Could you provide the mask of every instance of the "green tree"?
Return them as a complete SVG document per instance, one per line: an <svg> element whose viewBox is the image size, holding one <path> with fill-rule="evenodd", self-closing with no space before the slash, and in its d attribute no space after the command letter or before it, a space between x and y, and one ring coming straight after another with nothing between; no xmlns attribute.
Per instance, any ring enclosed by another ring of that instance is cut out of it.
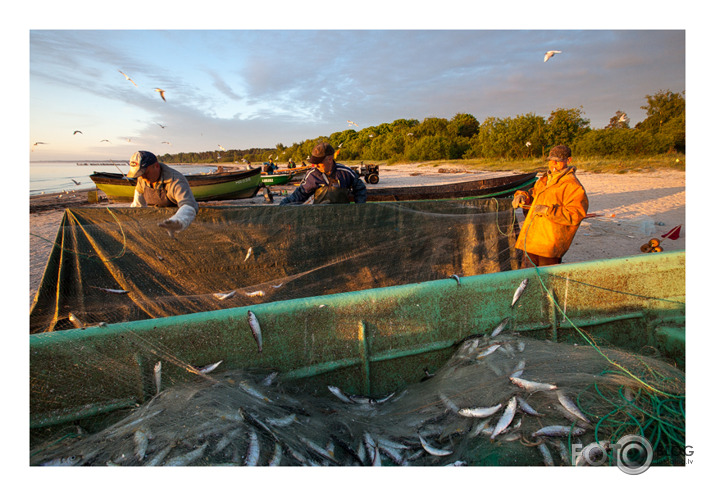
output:
<svg viewBox="0 0 715 496"><path fill-rule="evenodd" d="M470 138L478 133L480 124L478 120L473 115L464 113L457 113L449 122L448 129L452 135L460 137Z"/></svg>
<svg viewBox="0 0 715 496"><path fill-rule="evenodd" d="M637 124L635 128L654 134L657 140L668 145L670 150L685 153L685 102L684 93L675 93L669 91L660 91L654 95L646 95L647 105L640 108L646 110L647 118Z"/></svg>
<svg viewBox="0 0 715 496"><path fill-rule="evenodd" d="M561 144L568 145L572 144L574 140L589 130L590 120L583 118L583 107L567 109L559 108L552 112L548 120L548 127L546 135L549 147Z"/></svg>

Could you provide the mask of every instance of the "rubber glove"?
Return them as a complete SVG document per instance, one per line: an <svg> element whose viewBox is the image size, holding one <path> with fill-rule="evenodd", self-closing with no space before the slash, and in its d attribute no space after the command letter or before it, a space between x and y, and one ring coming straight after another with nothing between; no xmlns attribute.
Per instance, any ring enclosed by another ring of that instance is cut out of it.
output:
<svg viewBox="0 0 715 496"><path fill-rule="evenodd" d="M159 223L158 226L166 229L170 237L174 237L174 234L180 232L188 227L194 219L196 215L194 208L188 205L182 205L173 216Z"/></svg>
<svg viewBox="0 0 715 496"><path fill-rule="evenodd" d="M527 197L526 193L522 191L517 191L514 196L512 203L513 208L517 208L522 205L526 203Z"/></svg>

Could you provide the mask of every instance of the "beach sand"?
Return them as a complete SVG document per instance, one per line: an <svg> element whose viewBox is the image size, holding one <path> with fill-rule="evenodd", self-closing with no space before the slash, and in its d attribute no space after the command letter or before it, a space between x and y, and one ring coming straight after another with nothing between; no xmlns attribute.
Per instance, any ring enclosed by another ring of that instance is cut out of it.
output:
<svg viewBox="0 0 715 496"><path fill-rule="evenodd" d="M685 172L670 170L650 172L634 172L622 174L612 174L577 172L577 176L586 190L589 200L589 214L597 214L582 222L571 247L562 260L566 263L641 255L640 246L652 238L658 238L665 252L685 249ZM78 206L100 208L111 206L130 206L126 204L109 203L100 193L100 202L91 204L87 200L89 190L80 190L59 199L57 194L30 197L30 251L29 255L30 305L39 286L56 235L66 208ZM376 185L368 185L368 188L440 184L512 174L493 172L467 172L460 166L442 165L438 167L411 165L380 166L380 182ZM224 202L202 202L201 205L226 205L265 204L260 192L255 198ZM673 240L660 237L678 225L682 226L679 239ZM523 223L524 216L519 212L516 217ZM288 194L293 187L287 187L282 190ZM273 205L277 205L281 197L277 196ZM277 195L279 189L275 187L271 189Z"/></svg>

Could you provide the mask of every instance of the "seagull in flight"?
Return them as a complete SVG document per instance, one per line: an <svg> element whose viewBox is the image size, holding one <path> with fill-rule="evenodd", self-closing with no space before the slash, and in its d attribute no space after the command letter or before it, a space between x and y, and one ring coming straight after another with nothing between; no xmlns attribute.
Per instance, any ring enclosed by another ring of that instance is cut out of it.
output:
<svg viewBox="0 0 715 496"><path fill-rule="evenodd" d="M155 91L158 92L163 100L166 101L165 96L165 90L159 88L155 88Z"/></svg>
<svg viewBox="0 0 715 496"><path fill-rule="evenodd" d="M136 86L137 86L136 84L130 77L120 70L118 71L129 81Z"/></svg>
<svg viewBox="0 0 715 496"><path fill-rule="evenodd" d="M110 141L106 139L104 139L99 142L106 142L110 143Z"/></svg>
<svg viewBox="0 0 715 496"><path fill-rule="evenodd" d="M76 181L75 179L71 178L72 181L77 185L81 185L81 182Z"/></svg>
<svg viewBox="0 0 715 496"><path fill-rule="evenodd" d="M226 151L227 151L226 149L219 144L218 146L221 150Z"/></svg>
<svg viewBox="0 0 715 496"><path fill-rule="evenodd" d="M73 135L75 135L79 133L79 134L83 134L82 131L78 130L75 130L73 133Z"/></svg>
<svg viewBox="0 0 715 496"><path fill-rule="evenodd" d="M39 142L36 142L32 145L35 146L43 144L47 144L48 143L37 141Z"/></svg>
<svg viewBox="0 0 715 496"><path fill-rule="evenodd" d="M166 144L171 145L171 143L167 141L162 141L162 144Z"/></svg>
<svg viewBox="0 0 715 496"><path fill-rule="evenodd" d="M166 126L159 123L155 123L163 129L166 127Z"/></svg>
<svg viewBox="0 0 715 496"><path fill-rule="evenodd" d="M556 50L546 51L544 58L544 63L556 54L559 54L563 52Z"/></svg>
<svg viewBox="0 0 715 496"><path fill-rule="evenodd" d="M619 119L619 122L625 122L627 119L627 117L625 113L621 114L621 115Z"/></svg>
<svg viewBox="0 0 715 496"><path fill-rule="evenodd" d="M353 126L358 127L358 125L352 121L351 120L347 120L347 123L350 125L355 125Z"/></svg>

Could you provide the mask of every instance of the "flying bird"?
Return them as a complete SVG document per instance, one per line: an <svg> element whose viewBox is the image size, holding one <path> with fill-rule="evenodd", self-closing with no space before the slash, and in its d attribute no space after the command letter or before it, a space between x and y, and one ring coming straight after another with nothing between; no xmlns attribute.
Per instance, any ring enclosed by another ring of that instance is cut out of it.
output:
<svg viewBox="0 0 715 496"><path fill-rule="evenodd" d="M544 58L544 63L556 54L559 54L563 52L556 50L546 51Z"/></svg>
<svg viewBox="0 0 715 496"><path fill-rule="evenodd" d="M104 139L99 142L106 142L110 143L110 141L106 139Z"/></svg>
<svg viewBox="0 0 715 496"><path fill-rule="evenodd" d="M166 127L166 126L159 123L156 123L157 125L163 129Z"/></svg>
<svg viewBox="0 0 715 496"><path fill-rule="evenodd" d="M155 88L155 91L158 92L163 100L166 101L165 96L165 90L159 88Z"/></svg>
<svg viewBox="0 0 715 496"><path fill-rule="evenodd" d="M71 178L71 179L76 185L80 185L82 183L75 180L76 179Z"/></svg>
<svg viewBox="0 0 715 496"><path fill-rule="evenodd" d="M44 142L38 142L40 141L36 142L32 145L35 146L43 144L48 144Z"/></svg>
<svg viewBox="0 0 715 496"><path fill-rule="evenodd" d="M75 135L79 133L79 134L83 134L82 131L78 130L75 130L73 133L73 135Z"/></svg>
<svg viewBox="0 0 715 496"><path fill-rule="evenodd" d="M530 146L531 146L530 140L529 142L528 140L525 144L525 146L529 147Z"/></svg>
<svg viewBox="0 0 715 496"><path fill-rule="evenodd" d="M625 113L621 114L621 115L619 119L619 122L625 122L627 119L627 117Z"/></svg>
<svg viewBox="0 0 715 496"><path fill-rule="evenodd" d="M171 145L171 143L167 141L163 141L162 144L166 144Z"/></svg>
<svg viewBox="0 0 715 496"><path fill-rule="evenodd" d="M226 149L219 144L218 146L221 150L226 151L227 151Z"/></svg>
<svg viewBox="0 0 715 496"><path fill-rule="evenodd" d="M130 77L120 70L118 71L129 81L136 86L137 86L136 84Z"/></svg>
<svg viewBox="0 0 715 496"><path fill-rule="evenodd" d="M347 123L350 125L355 125L353 126L358 127L358 125L352 121L351 120L347 120Z"/></svg>

